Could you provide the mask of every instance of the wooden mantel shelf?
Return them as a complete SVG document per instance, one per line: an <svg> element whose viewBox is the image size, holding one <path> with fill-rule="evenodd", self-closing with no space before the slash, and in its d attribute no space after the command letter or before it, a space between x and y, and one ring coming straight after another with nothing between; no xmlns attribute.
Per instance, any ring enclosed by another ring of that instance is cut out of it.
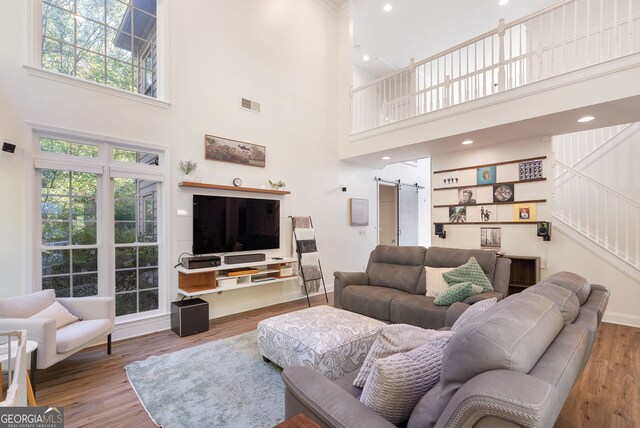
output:
<svg viewBox="0 0 640 428"><path fill-rule="evenodd" d="M258 188L240 187L232 186L204 183L184 181L179 183L179 187L203 188L208 189L212 189L225 190L247 192L262 193L282 195L287 195L291 193L289 191L269 189L265 188Z"/></svg>

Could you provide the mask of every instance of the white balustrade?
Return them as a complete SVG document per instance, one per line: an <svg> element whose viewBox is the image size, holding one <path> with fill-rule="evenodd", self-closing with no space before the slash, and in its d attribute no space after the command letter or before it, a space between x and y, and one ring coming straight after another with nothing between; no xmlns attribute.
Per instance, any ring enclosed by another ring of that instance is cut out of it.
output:
<svg viewBox="0 0 640 428"><path fill-rule="evenodd" d="M568 165L557 160L555 162L553 201L553 216L562 222L635 268L640 269L640 204L628 197L603 184L596 181Z"/></svg>
<svg viewBox="0 0 640 428"><path fill-rule="evenodd" d="M418 62L411 61L408 67L365 84L352 90L352 133L361 132L508 90L595 64L640 51L640 0L567 0L507 25L501 19L497 28L443 52Z"/></svg>

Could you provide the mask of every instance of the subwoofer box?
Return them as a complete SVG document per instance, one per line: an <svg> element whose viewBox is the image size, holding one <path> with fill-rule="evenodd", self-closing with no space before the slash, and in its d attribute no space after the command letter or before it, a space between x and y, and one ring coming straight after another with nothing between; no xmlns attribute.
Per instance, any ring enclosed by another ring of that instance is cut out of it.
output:
<svg viewBox="0 0 640 428"><path fill-rule="evenodd" d="M208 331L209 327L209 304L201 298L192 299L172 302L171 311L171 328L174 333L180 337L182 337Z"/></svg>
<svg viewBox="0 0 640 428"><path fill-rule="evenodd" d="M244 254L232 255L224 256L224 264L233 264L246 263L257 262L266 260L266 255L263 253L254 253L250 254Z"/></svg>

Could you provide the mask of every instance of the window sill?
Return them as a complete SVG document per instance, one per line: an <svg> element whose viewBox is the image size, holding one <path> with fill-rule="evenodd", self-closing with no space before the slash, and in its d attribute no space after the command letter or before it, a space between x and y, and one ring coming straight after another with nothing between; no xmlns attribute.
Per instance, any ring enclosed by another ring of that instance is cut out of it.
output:
<svg viewBox="0 0 640 428"><path fill-rule="evenodd" d="M29 75L50 80L109 95L137 102L162 108L169 108L172 104L167 101L155 99L147 96L130 92L70 76L42 69L27 65L23 65Z"/></svg>

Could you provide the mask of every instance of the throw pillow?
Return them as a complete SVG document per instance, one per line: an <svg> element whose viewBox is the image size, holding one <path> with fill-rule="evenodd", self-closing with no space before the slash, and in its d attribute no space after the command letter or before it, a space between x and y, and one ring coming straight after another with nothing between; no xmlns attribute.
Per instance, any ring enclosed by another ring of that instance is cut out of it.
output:
<svg viewBox="0 0 640 428"><path fill-rule="evenodd" d="M353 385L360 388L364 387L374 364L378 360L395 354L412 350L432 340L443 337L450 337L453 333L446 331L429 330L406 324L394 324L382 327L370 349L357 376L354 381Z"/></svg>
<svg viewBox="0 0 640 428"><path fill-rule="evenodd" d="M435 305L446 306L453 304L455 302L461 302L473 295L478 294L483 292L483 288L470 282L463 282L451 286L437 297L433 300Z"/></svg>
<svg viewBox="0 0 640 428"><path fill-rule="evenodd" d="M426 296L432 297L436 297L442 292L447 289L449 285L444 279L443 274L450 271L455 268L436 268L425 266L426 280Z"/></svg>
<svg viewBox="0 0 640 428"><path fill-rule="evenodd" d="M456 268L449 272L443 274L443 277L450 286L460 283L466 282L470 282L481 287L482 287L483 292L489 292L494 291L490 281L489 281L475 257L470 257L467 263Z"/></svg>
<svg viewBox="0 0 640 428"><path fill-rule="evenodd" d="M401 353L377 360L361 394L360 401L365 405L369 407L393 424L397 425L409 419L414 408L420 399L439 381L444 349L448 342L450 337L441 337L405 353Z"/></svg>
<svg viewBox="0 0 640 428"><path fill-rule="evenodd" d="M79 318L70 313L65 307L55 300L51 305L39 312L31 316L30 318L48 319L54 319L56 324L56 329L58 329L79 320Z"/></svg>
<svg viewBox="0 0 640 428"><path fill-rule="evenodd" d="M456 320L452 326L450 331L455 332L461 329L465 325L470 322L475 318L491 307L497 302L497 298L491 298L479 302L472 305L464 311L460 317Z"/></svg>

